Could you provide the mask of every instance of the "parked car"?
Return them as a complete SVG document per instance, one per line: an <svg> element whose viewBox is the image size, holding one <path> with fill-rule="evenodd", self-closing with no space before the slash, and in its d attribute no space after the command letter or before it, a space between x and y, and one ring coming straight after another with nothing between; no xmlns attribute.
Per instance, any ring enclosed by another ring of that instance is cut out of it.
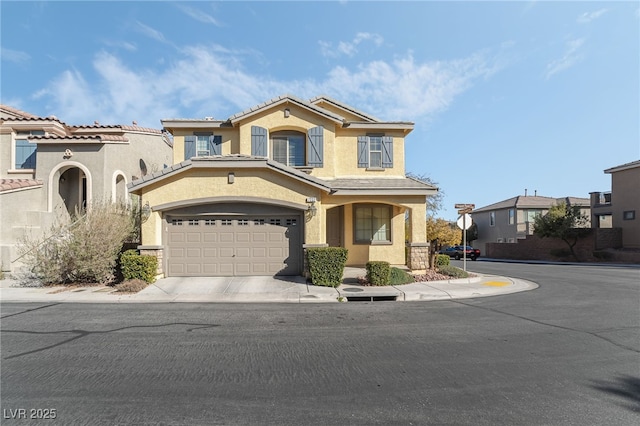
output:
<svg viewBox="0 0 640 426"><path fill-rule="evenodd" d="M448 247L439 251L439 254L445 254L449 256L458 260L464 257L464 252L466 251L466 257L474 261L480 256L480 250L474 248L470 246L466 246L466 250L462 245L457 245L455 246Z"/></svg>

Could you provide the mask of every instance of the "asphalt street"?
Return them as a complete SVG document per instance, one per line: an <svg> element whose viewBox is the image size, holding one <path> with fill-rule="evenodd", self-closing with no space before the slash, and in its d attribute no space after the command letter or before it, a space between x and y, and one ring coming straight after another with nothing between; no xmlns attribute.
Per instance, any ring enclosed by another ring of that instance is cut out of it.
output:
<svg viewBox="0 0 640 426"><path fill-rule="evenodd" d="M640 268L492 263L480 261L466 264L469 270L526 279L541 284L535 291L486 298L427 302L359 302L340 304L46 304L7 303L1 305L1 404L3 425L49 424L72 425L248 425L445 424L468 425L637 425L640 419Z"/></svg>

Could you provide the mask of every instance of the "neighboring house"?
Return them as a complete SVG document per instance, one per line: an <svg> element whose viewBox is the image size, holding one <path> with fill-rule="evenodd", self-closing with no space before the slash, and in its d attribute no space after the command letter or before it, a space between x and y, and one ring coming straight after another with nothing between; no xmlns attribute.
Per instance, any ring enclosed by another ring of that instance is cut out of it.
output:
<svg viewBox="0 0 640 426"><path fill-rule="evenodd" d="M603 193L599 192L591 192L591 200L592 223L594 228L622 228L622 248L640 249L640 203L640 161L635 161L604 170L605 173L611 174L611 191Z"/></svg>
<svg viewBox="0 0 640 426"><path fill-rule="evenodd" d="M74 213L77 207L86 206L94 199L129 202L130 197L125 186L131 181L170 164L172 160L171 138L160 130L140 127L136 125L108 125L70 126L55 117L40 117L0 104L0 261L3 272L13 272L21 264L16 245L25 234L36 239L59 219L63 219Z"/></svg>
<svg viewBox="0 0 640 426"><path fill-rule="evenodd" d="M478 229L478 239L473 242L474 247L479 248L483 254L486 253L486 243L516 243L518 239L524 239L528 235L532 235L536 216L546 214L550 207L561 202L574 206L580 206L582 214L590 217L589 199L572 197L558 198L525 195L515 197L474 210L471 214L472 218Z"/></svg>
<svg viewBox="0 0 640 426"><path fill-rule="evenodd" d="M436 187L405 176L404 139L413 129L413 123L381 121L352 107L325 97L304 101L291 96L281 96L224 119L162 119L163 127L174 135L174 165L133 182L128 186L152 212L143 224L141 252L158 255L165 276L297 275L305 273L305 249L312 247L344 247L348 249L347 265L362 265L371 260L383 260L417 270L426 268L428 245L426 239L426 197L436 193Z"/></svg>

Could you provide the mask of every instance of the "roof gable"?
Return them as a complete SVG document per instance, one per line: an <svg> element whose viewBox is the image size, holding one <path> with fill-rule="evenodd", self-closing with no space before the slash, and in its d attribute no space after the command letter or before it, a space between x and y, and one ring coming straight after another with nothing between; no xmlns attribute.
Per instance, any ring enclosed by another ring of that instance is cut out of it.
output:
<svg viewBox="0 0 640 426"><path fill-rule="evenodd" d="M337 123L341 124L346 120L341 116L312 104L289 95L283 95L257 105L241 112L235 114L228 119L233 124L251 117L262 112L288 104L293 104Z"/></svg>

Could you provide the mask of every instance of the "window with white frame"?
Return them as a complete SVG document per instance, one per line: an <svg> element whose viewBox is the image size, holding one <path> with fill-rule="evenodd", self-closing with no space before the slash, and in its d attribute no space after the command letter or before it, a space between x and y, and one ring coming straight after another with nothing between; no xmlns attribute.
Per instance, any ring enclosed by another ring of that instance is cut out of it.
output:
<svg viewBox="0 0 640 426"><path fill-rule="evenodd" d="M196 156L209 156L210 154L209 143L209 135L196 135Z"/></svg>
<svg viewBox="0 0 640 426"><path fill-rule="evenodd" d="M526 210L526 222L534 222L537 216L541 216L543 211L540 209L530 209Z"/></svg>
<svg viewBox="0 0 640 426"><path fill-rule="evenodd" d="M272 156L273 160L280 162L289 166L306 166L305 149L306 135L299 132L291 131L282 131L271 134L271 142Z"/></svg>
<svg viewBox="0 0 640 426"><path fill-rule="evenodd" d="M393 168L393 137L380 134L370 135L363 136L358 136L357 143L357 157L358 167L377 170L389 168Z"/></svg>
<svg viewBox="0 0 640 426"><path fill-rule="evenodd" d="M391 229L392 207L388 205L374 204L361 204L354 206L354 237L355 243L364 244L373 244L378 243L391 242Z"/></svg>
<svg viewBox="0 0 640 426"><path fill-rule="evenodd" d="M495 226L495 212L490 212L490 226Z"/></svg>
<svg viewBox="0 0 640 426"><path fill-rule="evenodd" d="M44 136L46 132L39 130L34 130L30 131L17 131L15 141L15 160L14 169L36 169L36 162L37 144L28 141L29 136Z"/></svg>

